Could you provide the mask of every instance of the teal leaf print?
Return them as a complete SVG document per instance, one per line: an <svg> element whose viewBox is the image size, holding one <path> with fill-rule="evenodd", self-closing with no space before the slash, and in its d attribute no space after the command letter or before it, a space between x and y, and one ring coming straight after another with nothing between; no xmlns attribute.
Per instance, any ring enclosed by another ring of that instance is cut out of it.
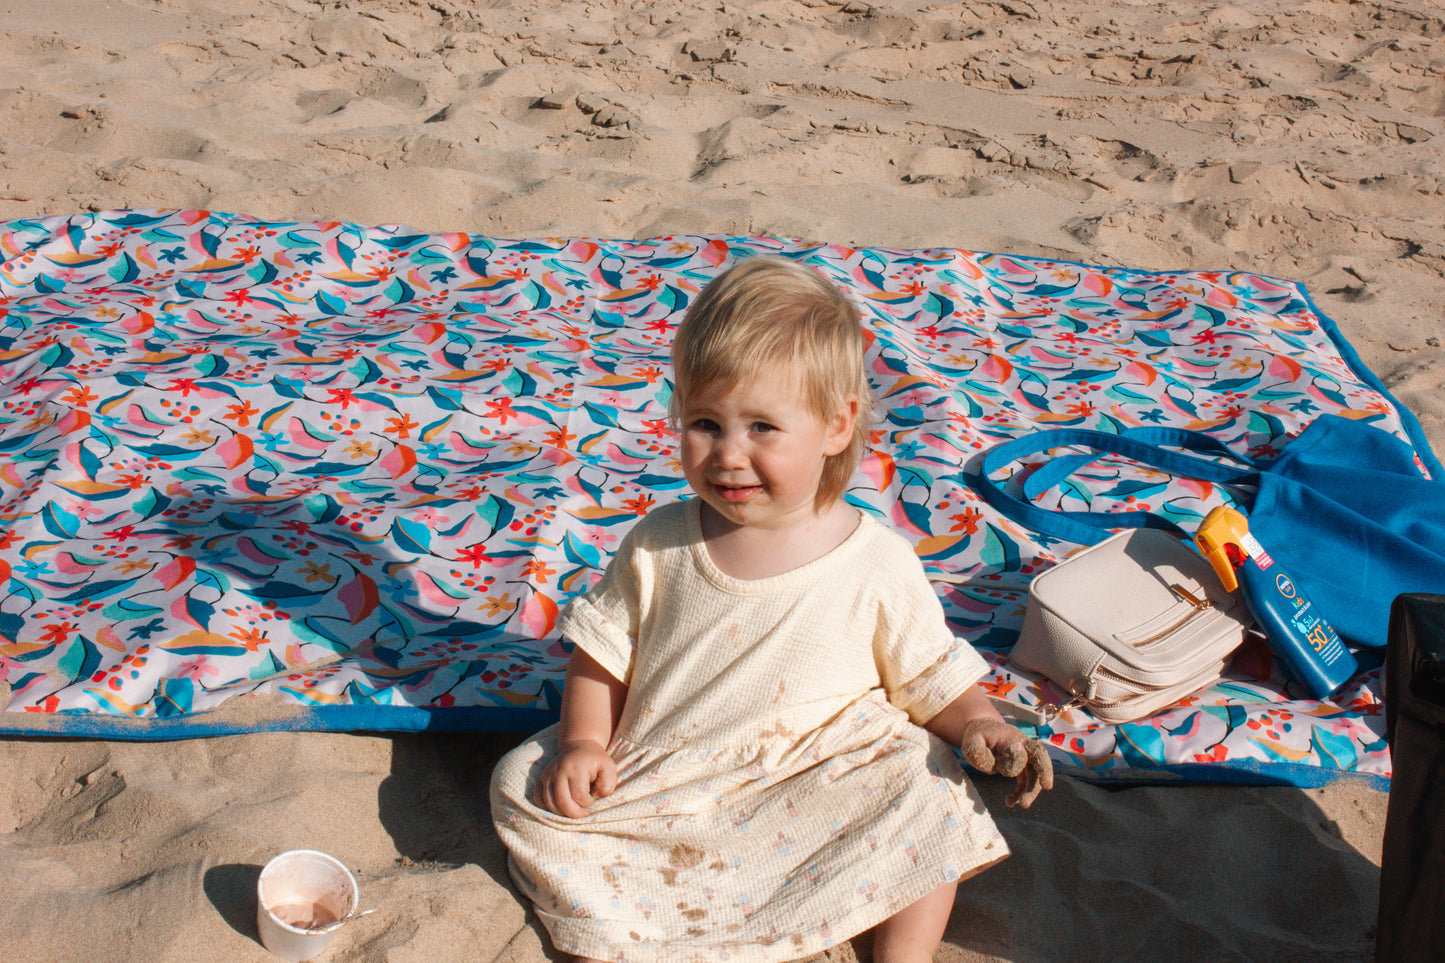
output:
<svg viewBox="0 0 1445 963"><path fill-rule="evenodd" d="M190 678L181 677L163 680L157 688L153 699L155 716L164 719L176 718L190 713L194 702L195 686Z"/></svg>
<svg viewBox="0 0 1445 963"><path fill-rule="evenodd" d="M41 519L45 528L51 535L63 539L72 539L77 536L80 523L78 518L74 515L57 506L54 502L47 502L41 510Z"/></svg>
<svg viewBox="0 0 1445 963"><path fill-rule="evenodd" d="M1314 727L1311 736L1311 743L1322 765L1327 768L1343 770L1355 770L1358 760L1358 751L1354 742L1346 736L1333 733L1322 727Z"/></svg>
<svg viewBox="0 0 1445 963"><path fill-rule="evenodd" d="M980 554L981 560L987 568L997 571L1015 571L1019 565L1019 548L1017 543L999 528L989 522L985 527L985 534Z"/></svg>
<svg viewBox="0 0 1445 963"><path fill-rule="evenodd" d="M82 635L76 637L64 651L57 663L57 669L65 678L72 682L88 680L101 663L101 654L98 648L88 639Z"/></svg>
<svg viewBox="0 0 1445 963"><path fill-rule="evenodd" d="M1119 753L1132 767L1147 769L1165 765L1166 759L1163 738L1159 730L1151 726L1134 723L1126 723L1116 727L1117 748Z"/></svg>

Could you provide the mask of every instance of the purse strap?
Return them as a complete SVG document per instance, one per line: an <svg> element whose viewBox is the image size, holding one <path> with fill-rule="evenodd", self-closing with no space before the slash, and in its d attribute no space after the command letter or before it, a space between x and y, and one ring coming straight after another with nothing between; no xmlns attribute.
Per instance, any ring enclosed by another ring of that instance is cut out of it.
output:
<svg viewBox="0 0 1445 963"><path fill-rule="evenodd" d="M1090 429L1043 429L996 445L985 454L978 479L978 493L1005 516L1037 532L1081 544L1095 544L1117 528L1155 528L1187 540L1191 537L1175 523L1155 513L1140 511L1098 513L1086 511L1056 511L1038 506L1005 491L991 476L1004 467L1023 458L1069 445L1093 449L1093 453L1062 456L1038 468L1023 485L1026 498L1032 499L1065 480L1076 471L1109 452L1166 472L1228 486L1253 486L1258 484L1261 468L1252 460L1236 453L1212 436L1187 429L1167 427L1142 427L1115 434ZM1241 468L1173 449L1223 456L1247 466Z"/></svg>

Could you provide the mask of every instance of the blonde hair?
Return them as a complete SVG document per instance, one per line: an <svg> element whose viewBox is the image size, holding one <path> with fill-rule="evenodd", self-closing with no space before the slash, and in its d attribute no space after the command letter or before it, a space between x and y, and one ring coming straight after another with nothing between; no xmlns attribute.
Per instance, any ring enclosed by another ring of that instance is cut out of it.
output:
<svg viewBox="0 0 1445 963"><path fill-rule="evenodd" d="M853 435L844 451L827 457L815 503L821 509L841 497L867 446L871 424L871 392L864 367L864 338L857 311L839 289L809 267L781 257L759 256L742 261L708 283L679 326L672 348L674 387L668 412L675 428L687 400L709 390L724 392L781 367L791 370L803 391L805 403L818 418L826 422L853 400L859 402Z"/></svg>

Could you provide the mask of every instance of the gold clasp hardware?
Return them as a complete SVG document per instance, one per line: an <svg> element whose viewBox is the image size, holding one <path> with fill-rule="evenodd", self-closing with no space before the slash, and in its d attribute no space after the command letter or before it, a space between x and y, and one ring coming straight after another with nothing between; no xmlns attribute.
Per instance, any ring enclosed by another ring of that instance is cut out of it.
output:
<svg viewBox="0 0 1445 963"><path fill-rule="evenodd" d="M1180 585L1171 583L1170 588L1178 597L1188 602L1197 609L1209 608L1212 605L1208 598L1201 599Z"/></svg>
<svg viewBox="0 0 1445 963"><path fill-rule="evenodd" d="M1072 709L1083 706L1083 699L1076 695L1063 704L1056 704L1048 703L1037 706L1037 711L1043 714L1045 718L1050 720L1061 716Z"/></svg>

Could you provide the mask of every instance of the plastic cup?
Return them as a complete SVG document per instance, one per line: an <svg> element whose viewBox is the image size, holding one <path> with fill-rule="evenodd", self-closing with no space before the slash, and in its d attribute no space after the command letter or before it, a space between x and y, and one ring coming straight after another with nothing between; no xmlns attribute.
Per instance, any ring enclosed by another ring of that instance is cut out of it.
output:
<svg viewBox="0 0 1445 963"><path fill-rule="evenodd" d="M359 896L356 881L346 866L332 856L314 850L296 850L279 854L264 867L258 881L257 925L262 944L273 954L287 961L308 961L323 952L347 917L357 909Z"/></svg>

